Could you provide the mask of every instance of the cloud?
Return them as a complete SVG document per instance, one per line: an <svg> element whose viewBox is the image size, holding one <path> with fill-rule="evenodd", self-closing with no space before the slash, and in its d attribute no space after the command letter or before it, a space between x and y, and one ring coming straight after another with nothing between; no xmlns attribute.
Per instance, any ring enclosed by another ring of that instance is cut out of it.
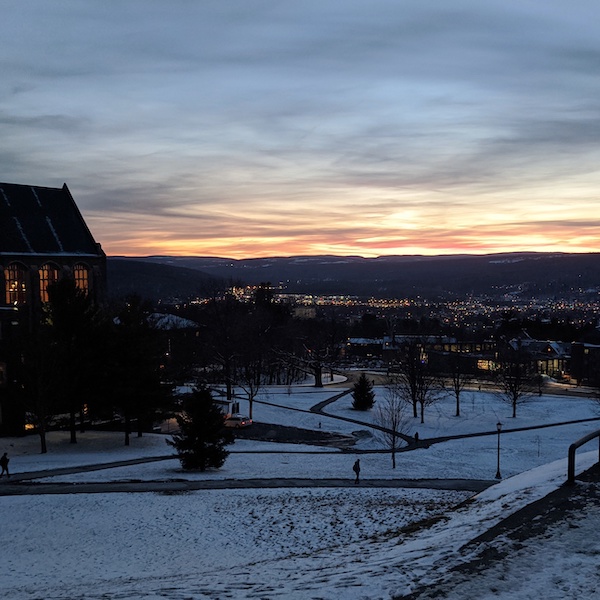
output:
<svg viewBox="0 0 600 600"><path fill-rule="evenodd" d="M597 187L600 47L596 29L600 5L582 0L565 5L528 0L484 3L474 0L458 0L445 4L387 0L290 3L271 0L191 1L125 0L116 4L96 0L6 2L0 27L3 79L0 83L0 131L5 147L0 156L6 181L56 186L66 181L99 240L110 253L151 252L155 243L162 253L199 249L208 253L260 255L330 248L353 254L417 249L422 252L458 249L535 249L555 244L561 248L588 250L598 246L598 227L581 225L595 209ZM539 212L549 211L552 221L539 236ZM515 216L495 229L490 229L497 214Z"/></svg>

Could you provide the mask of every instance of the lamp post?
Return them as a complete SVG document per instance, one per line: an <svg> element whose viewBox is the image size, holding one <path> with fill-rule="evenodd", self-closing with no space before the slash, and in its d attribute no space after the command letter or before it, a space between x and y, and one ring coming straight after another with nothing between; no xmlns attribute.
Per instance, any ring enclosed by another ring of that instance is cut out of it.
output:
<svg viewBox="0 0 600 600"><path fill-rule="evenodd" d="M496 426L497 428L497 471L495 477L497 479L501 479L502 477L500 471L500 436L502 428L502 423L498 422Z"/></svg>

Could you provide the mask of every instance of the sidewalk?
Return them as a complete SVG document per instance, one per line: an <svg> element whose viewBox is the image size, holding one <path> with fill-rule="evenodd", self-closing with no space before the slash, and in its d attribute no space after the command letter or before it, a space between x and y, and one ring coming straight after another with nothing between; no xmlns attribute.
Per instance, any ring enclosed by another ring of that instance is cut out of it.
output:
<svg viewBox="0 0 600 600"><path fill-rule="evenodd" d="M442 480L374 479L363 480L357 486L352 479L310 479L306 478L286 479L242 479L199 481L174 480L166 481L87 483L20 483L0 484L0 496L52 494L127 493L158 492L169 493L216 489L266 489L289 488L411 488L479 492L496 483L496 481L447 479Z"/></svg>
<svg viewBox="0 0 600 600"><path fill-rule="evenodd" d="M175 459L173 455L125 460L86 466L70 467L23 473L0 479L0 496L50 494L139 492L187 492L199 490L218 489L328 488L357 487L352 478L263 478L187 480L181 478L158 481L141 481L137 480L113 482L75 483L44 483L37 480L59 476ZM359 488L415 488L480 492L497 482L493 480L461 479L380 479L373 478L361 480Z"/></svg>

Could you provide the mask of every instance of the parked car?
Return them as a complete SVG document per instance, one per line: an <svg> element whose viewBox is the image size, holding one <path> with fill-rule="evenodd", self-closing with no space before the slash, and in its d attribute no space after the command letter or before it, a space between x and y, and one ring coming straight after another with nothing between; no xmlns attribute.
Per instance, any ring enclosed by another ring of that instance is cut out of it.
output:
<svg viewBox="0 0 600 600"><path fill-rule="evenodd" d="M252 424L252 420L247 416L239 414L233 414L226 418L224 423L225 427L236 428L240 428L249 426Z"/></svg>

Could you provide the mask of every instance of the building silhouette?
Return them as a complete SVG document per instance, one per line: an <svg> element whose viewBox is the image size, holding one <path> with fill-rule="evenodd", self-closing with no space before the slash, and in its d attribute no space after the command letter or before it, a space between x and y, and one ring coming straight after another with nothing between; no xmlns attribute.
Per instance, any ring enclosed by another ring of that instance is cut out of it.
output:
<svg viewBox="0 0 600 600"><path fill-rule="evenodd" d="M44 304L48 301L48 289L51 284L65 278L72 278L78 289L86 292L95 303L102 304L106 294L106 255L91 234L66 184L61 189L6 183L0 183L0 434L14 433L22 427L23 416L18 399L17 365L20 358L17 350L19 337L33 330L42 317Z"/></svg>

